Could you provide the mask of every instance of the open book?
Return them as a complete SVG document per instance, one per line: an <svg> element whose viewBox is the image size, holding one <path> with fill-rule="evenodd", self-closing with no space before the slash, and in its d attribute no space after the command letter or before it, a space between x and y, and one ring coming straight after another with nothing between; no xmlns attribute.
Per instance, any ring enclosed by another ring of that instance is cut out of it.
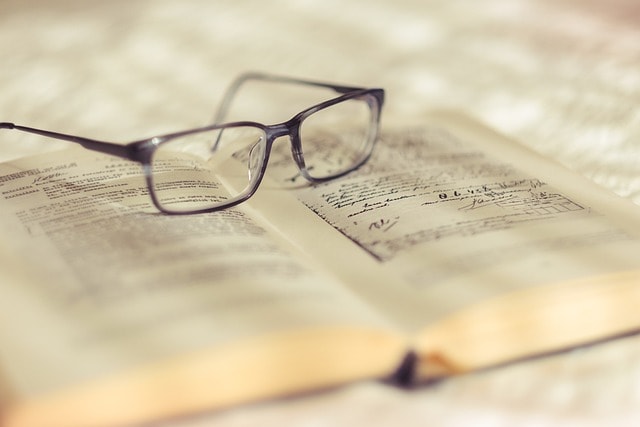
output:
<svg viewBox="0 0 640 427"><path fill-rule="evenodd" d="M415 384L561 350L640 330L640 219L638 208L542 157L464 117L442 111L413 126L386 129L370 162L349 176L320 185L306 186L273 152L266 181L248 203L221 212L189 216L167 216L154 212L141 177L130 173L131 163L76 148L0 164L0 314L0 410L3 426L114 425L146 421L334 386L357 380L388 380Z"/></svg>

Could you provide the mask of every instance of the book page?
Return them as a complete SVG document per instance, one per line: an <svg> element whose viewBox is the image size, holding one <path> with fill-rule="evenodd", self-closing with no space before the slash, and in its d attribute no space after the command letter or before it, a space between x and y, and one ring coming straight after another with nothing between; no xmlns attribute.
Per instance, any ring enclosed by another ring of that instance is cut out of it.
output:
<svg viewBox="0 0 640 427"><path fill-rule="evenodd" d="M295 256L291 247L241 209L230 209L217 213L183 216L168 216L154 211L138 164L80 149L72 149L0 165L0 208L2 244L0 248L1 286L0 358L5 379L21 395L44 392L74 382L95 378L126 368L253 335L316 326L342 325L379 326L384 323L346 291L336 286L331 278L316 271L310 261Z"/></svg>
<svg viewBox="0 0 640 427"><path fill-rule="evenodd" d="M533 286L640 268L637 207L616 198L549 161L479 126L470 126L463 120L426 118L424 126L396 128L383 135L371 160L360 169L347 177L317 185L305 185L290 172L282 175L283 181L298 183L293 189L300 201L351 244L360 247L360 257L332 255L341 252L338 241L321 245L311 236L300 246L308 246L351 278L346 281L361 296L410 329L418 328L468 305L494 296Z"/></svg>

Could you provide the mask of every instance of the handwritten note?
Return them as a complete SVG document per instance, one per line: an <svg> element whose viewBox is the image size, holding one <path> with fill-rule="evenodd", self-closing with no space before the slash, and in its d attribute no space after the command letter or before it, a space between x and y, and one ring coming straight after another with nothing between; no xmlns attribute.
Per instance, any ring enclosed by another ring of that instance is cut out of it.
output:
<svg viewBox="0 0 640 427"><path fill-rule="evenodd" d="M403 134L398 133L382 138L371 161L355 173L339 180L298 190L298 197L313 211L380 261L389 261L416 246L431 242L491 233L525 227L532 223L549 222L559 219L583 217L591 212L587 207L575 202L538 178L524 175L511 165L500 162L461 142L446 132L438 129L425 131L407 131Z"/></svg>

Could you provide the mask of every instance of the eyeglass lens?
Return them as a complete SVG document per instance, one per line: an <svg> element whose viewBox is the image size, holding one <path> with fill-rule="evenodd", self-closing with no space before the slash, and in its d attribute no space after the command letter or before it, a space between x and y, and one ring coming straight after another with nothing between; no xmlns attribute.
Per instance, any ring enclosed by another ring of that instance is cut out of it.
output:
<svg viewBox="0 0 640 427"><path fill-rule="evenodd" d="M362 163L369 154L375 129L372 125L372 111L367 102L361 98L352 98L318 111L307 117L302 123L300 129L300 139L306 170L310 177L318 179L327 178L347 172Z"/></svg>
<svg viewBox="0 0 640 427"><path fill-rule="evenodd" d="M172 139L159 145L152 158L151 167L151 189L158 204L167 212L186 213L226 206L244 198L254 190L260 180L266 157L266 133L258 126L238 126L193 133ZM306 172L314 179L327 178L347 172L362 163L369 154L372 140L372 110L365 99L353 98L314 112L302 121L300 129L300 139Z"/></svg>

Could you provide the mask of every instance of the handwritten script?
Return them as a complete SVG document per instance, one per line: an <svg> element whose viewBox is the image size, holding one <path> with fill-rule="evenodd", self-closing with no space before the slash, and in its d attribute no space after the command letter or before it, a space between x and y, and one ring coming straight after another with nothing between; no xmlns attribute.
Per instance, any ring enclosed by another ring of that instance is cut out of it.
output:
<svg viewBox="0 0 640 427"><path fill-rule="evenodd" d="M510 165L497 161L477 150L464 145L446 132L433 129L425 133L407 131L404 135L385 137L380 141L370 162L356 172L339 180L298 190L299 199L327 222L354 241L380 261L387 261L417 245L435 241L491 233L571 215L584 215L586 208L571 200L537 178L525 176Z"/></svg>

